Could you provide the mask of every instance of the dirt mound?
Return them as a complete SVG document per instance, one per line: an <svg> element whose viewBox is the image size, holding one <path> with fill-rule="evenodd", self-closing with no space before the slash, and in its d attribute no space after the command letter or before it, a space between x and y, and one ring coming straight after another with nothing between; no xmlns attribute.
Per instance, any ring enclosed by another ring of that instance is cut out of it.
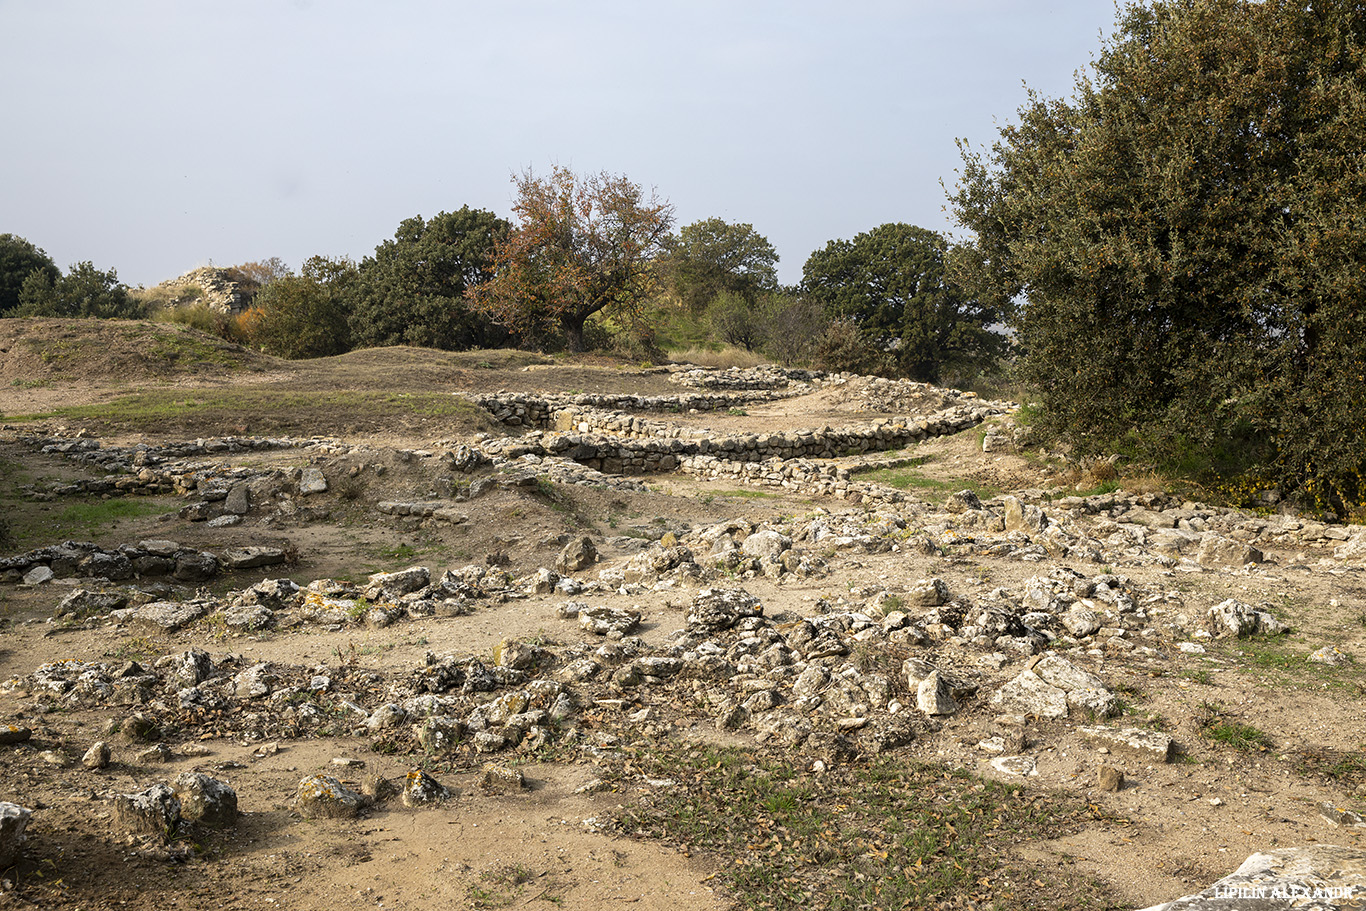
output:
<svg viewBox="0 0 1366 911"><path fill-rule="evenodd" d="M34 318L0 320L0 381L12 386L38 385L54 379L79 382L123 384L209 374L222 378L285 368L286 362L183 326L145 321Z"/></svg>

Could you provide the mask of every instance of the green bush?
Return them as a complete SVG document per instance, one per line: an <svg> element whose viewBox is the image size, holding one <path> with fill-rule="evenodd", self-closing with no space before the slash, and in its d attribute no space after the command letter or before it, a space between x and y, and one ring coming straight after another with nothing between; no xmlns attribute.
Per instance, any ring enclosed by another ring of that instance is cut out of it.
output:
<svg viewBox="0 0 1366 911"><path fill-rule="evenodd" d="M959 222L977 237L955 264L958 278L981 300L1024 300L1013 322L1022 348L1021 377L1038 389L1044 427L1066 435L1082 455L1115 450L1239 489L1268 485L1301 490L1320 506L1343 511L1366 499L1366 307L1366 233L1359 228L1366 186L1353 150L1366 146L1366 12L1345 0L1295 4L1218 0L1159 0L1130 4L1071 101L1032 97L988 153L964 150L963 180L952 198Z"/></svg>

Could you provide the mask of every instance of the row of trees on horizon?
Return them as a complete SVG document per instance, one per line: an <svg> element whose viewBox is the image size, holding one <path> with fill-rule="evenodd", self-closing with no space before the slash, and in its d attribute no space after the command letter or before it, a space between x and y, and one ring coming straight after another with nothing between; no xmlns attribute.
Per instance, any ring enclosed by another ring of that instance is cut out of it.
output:
<svg viewBox="0 0 1366 911"><path fill-rule="evenodd" d="M320 353L321 347L400 343L463 347L516 340L540 347L649 346L691 334L766 352L779 360L938 380L980 370L1007 354L1033 405L1029 418L1083 455L1117 453L1196 481L1224 500L1269 503L1271 491L1338 515L1366 513L1366 128L1366 5L1350 0L1131 0L1118 9L1117 26L1065 100L1033 95L988 149L962 145L963 169L948 201L969 242L951 247L935 233L909 225L887 224L813 252L796 289L776 286L772 245L749 226L710 219L673 231L671 207L623 177L523 174L512 223L473 209L410 220L359 264L316 258L263 288L246 331L284 353ZM93 284L94 269L22 279L23 291Z"/></svg>
<svg viewBox="0 0 1366 911"><path fill-rule="evenodd" d="M935 232L904 224L886 224L849 240L835 240L810 256L798 287L779 286L774 246L750 225L709 218L674 230L672 206L622 175L581 175L557 167L545 178L527 171L516 180L515 224L487 211L465 207L426 219L414 215L361 261L315 255L296 272L277 259L231 266L229 273L252 294L251 307L234 319L195 313L202 325L281 357L302 358L334 355L362 347L409 345L454 350L514 346L546 350L606 350L638 360L661 358L662 349L732 345L781 362L904 376L934 382L990 367L1007 347L998 312L979 308L953 284L947 273L948 243ZM141 317L183 303L184 297L123 288L115 275L82 262L62 276L45 253L23 238L4 234L0 239L0 316Z"/></svg>

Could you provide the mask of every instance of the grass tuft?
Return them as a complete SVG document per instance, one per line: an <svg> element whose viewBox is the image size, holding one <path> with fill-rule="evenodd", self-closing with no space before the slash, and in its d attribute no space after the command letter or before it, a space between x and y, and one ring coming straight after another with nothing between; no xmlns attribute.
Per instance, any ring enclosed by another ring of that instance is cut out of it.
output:
<svg viewBox="0 0 1366 911"><path fill-rule="evenodd" d="M889 909L954 906L1060 908L1105 906L1111 903L1098 885L1063 871L1030 867L1007 859L1012 846L1029 837L1051 837L1095 823L1099 810L1072 796L1034 792L982 780L966 772L888 758L865 765L839 765L816 777L786 760L743 750L692 746L658 750L632 758L677 783L640 803L616 811L616 825L627 834L658 837L713 854L738 907L758 909Z"/></svg>

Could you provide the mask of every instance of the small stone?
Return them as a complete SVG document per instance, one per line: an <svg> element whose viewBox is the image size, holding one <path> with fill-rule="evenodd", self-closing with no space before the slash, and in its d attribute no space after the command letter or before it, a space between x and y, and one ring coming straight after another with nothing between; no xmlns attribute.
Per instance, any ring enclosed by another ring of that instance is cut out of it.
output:
<svg viewBox="0 0 1366 911"><path fill-rule="evenodd" d="M81 761L86 768L92 770L101 770L108 766L111 756L111 749L106 741L97 741L84 754Z"/></svg>
<svg viewBox="0 0 1366 911"><path fill-rule="evenodd" d="M401 796L403 805L411 808L431 805L443 802L451 797L451 792L424 770L412 770L406 776Z"/></svg>
<svg viewBox="0 0 1366 911"><path fill-rule="evenodd" d="M10 802L0 802L0 870L9 868L17 862L22 852L22 845L25 839L25 831L32 815L31 810Z"/></svg>
<svg viewBox="0 0 1366 911"><path fill-rule="evenodd" d="M942 716L951 715L958 711L958 705L953 697L950 685L936 668L917 685L917 708L927 716Z"/></svg>
<svg viewBox="0 0 1366 911"><path fill-rule="evenodd" d="M358 815L365 801L362 795L347 788L335 777L321 775L311 775L301 780L297 789L295 807L306 818L350 818Z"/></svg>
<svg viewBox="0 0 1366 911"><path fill-rule="evenodd" d="M124 719L119 725L118 730L123 738L131 742L149 742L156 739L160 736L160 730L155 720L141 713L136 713Z"/></svg>
<svg viewBox="0 0 1366 911"><path fill-rule="evenodd" d="M177 778L174 785L176 797L180 800L182 817L215 828L225 828L234 824L238 816L238 802L235 790L229 785L202 773L186 772Z"/></svg>
<svg viewBox="0 0 1366 911"><path fill-rule="evenodd" d="M528 786L521 771L513 767L492 763L484 764L483 787L488 790L508 793L523 790Z"/></svg>
<svg viewBox="0 0 1366 911"><path fill-rule="evenodd" d="M37 586L51 581L55 575L52 569L44 565L40 565L32 568L25 573L22 578L23 584L31 586Z"/></svg>
<svg viewBox="0 0 1366 911"><path fill-rule="evenodd" d="M163 763L171 761L173 757L172 751L164 744L157 744L139 752L136 756L136 761L144 763Z"/></svg>
<svg viewBox="0 0 1366 911"><path fill-rule="evenodd" d="M1078 727L1077 732L1086 743L1141 762L1156 763L1169 763L1171 758L1173 743L1169 735L1159 732L1135 728L1118 729L1102 726L1090 727Z"/></svg>
<svg viewBox="0 0 1366 911"><path fill-rule="evenodd" d="M222 552L222 563L230 570L250 569L281 564L287 561L288 555L284 548L271 546L245 546L247 547L229 548Z"/></svg>
<svg viewBox="0 0 1366 911"><path fill-rule="evenodd" d="M592 539L585 535L568 543L560 553L555 564L555 568L558 572L565 573L577 572L591 567L597 562L598 553Z"/></svg>
<svg viewBox="0 0 1366 911"><path fill-rule="evenodd" d="M114 822L119 829L133 835L149 835L168 840L174 836L181 820L181 806L172 788L164 783L159 783L142 792L116 796L114 800Z"/></svg>
<svg viewBox="0 0 1366 911"><path fill-rule="evenodd" d="M1333 666L1339 666L1351 662L1352 656L1336 646L1324 646L1308 655L1306 661Z"/></svg>
<svg viewBox="0 0 1366 911"><path fill-rule="evenodd" d="M1038 775L1035 761L1029 757L1014 755L1016 756L1002 756L990 761L989 766L997 772L1014 777L1029 777Z"/></svg>
<svg viewBox="0 0 1366 911"><path fill-rule="evenodd" d="M428 753L435 756L443 756L454 750L465 734L465 724L455 717L434 715L413 726L414 736L420 746Z"/></svg>
<svg viewBox="0 0 1366 911"><path fill-rule="evenodd" d="M391 780L378 773L369 773L361 781L361 794L368 800L375 802L383 801L396 792L397 788Z"/></svg>
<svg viewBox="0 0 1366 911"><path fill-rule="evenodd" d="M226 513L237 515L246 515L251 509L251 498L249 489L246 484L236 484L228 492L227 496L223 501L222 509Z"/></svg>
<svg viewBox="0 0 1366 911"><path fill-rule="evenodd" d="M1321 817L1331 824L1344 827L1361 828L1366 828L1366 820L1357 812L1340 808L1328 803L1320 804L1319 812Z"/></svg>
<svg viewBox="0 0 1366 911"><path fill-rule="evenodd" d="M32 736L32 731L27 727L7 724L5 725L0 725L0 746L6 746L28 741Z"/></svg>
<svg viewBox="0 0 1366 911"><path fill-rule="evenodd" d="M321 469L315 466L308 466L303 469L299 483L299 492L304 496L325 493L328 489L328 482Z"/></svg>
<svg viewBox="0 0 1366 911"><path fill-rule="evenodd" d="M363 590L364 596L371 600L396 600L404 595L419 591L430 584L430 572L425 566L415 566L391 573L377 573L370 576Z"/></svg>
<svg viewBox="0 0 1366 911"><path fill-rule="evenodd" d="M950 600L950 592L945 582L937 578L923 579L914 584L907 593L905 600L909 606L927 609L944 605Z"/></svg>
<svg viewBox="0 0 1366 911"><path fill-rule="evenodd" d="M598 635L620 638L630 631L639 623L641 615L639 611L622 609L599 605L580 609L578 615L579 624L585 631Z"/></svg>
<svg viewBox="0 0 1366 911"><path fill-rule="evenodd" d="M1122 789L1124 784L1124 775L1122 771L1111 766L1104 765L1099 767L1097 777L1097 784L1100 790L1108 792L1116 792Z"/></svg>
<svg viewBox="0 0 1366 911"><path fill-rule="evenodd" d="M234 692L240 699L258 699L269 695L277 679L271 664L266 661L252 666L234 676L233 680Z"/></svg>

